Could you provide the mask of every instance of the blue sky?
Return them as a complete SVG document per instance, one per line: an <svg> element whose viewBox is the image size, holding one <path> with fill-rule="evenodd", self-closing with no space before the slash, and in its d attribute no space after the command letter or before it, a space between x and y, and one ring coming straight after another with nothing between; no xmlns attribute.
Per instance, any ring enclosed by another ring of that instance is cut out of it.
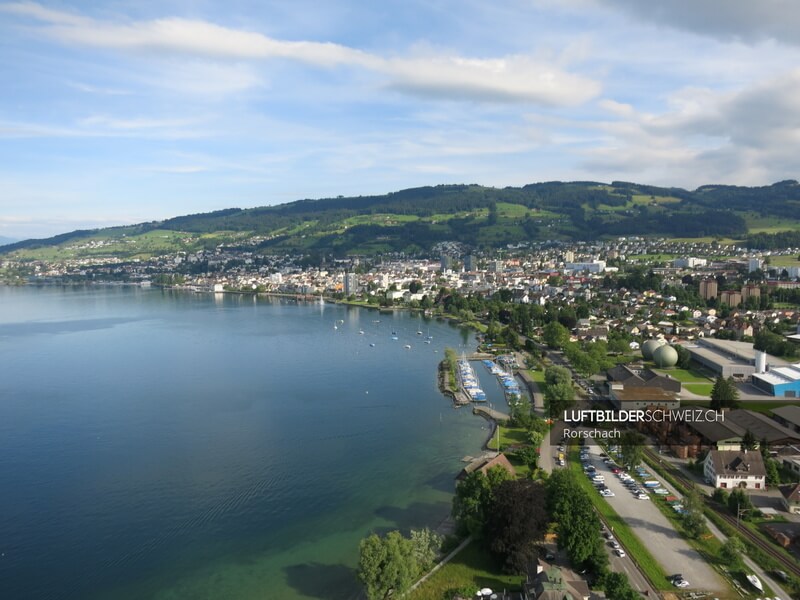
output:
<svg viewBox="0 0 800 600"><path fill-rule="evenodd" d="M471 0L263 1L0 2L0 237L41 237L75 229L140 222L224 208L266 205L304 198L383 193L414 186L445 183L476 183L501 187L550 180L624 180L692 188L709 183L760 185L798 176L800 157L800 11L791 0L674 0L666 4L636 0L508 0L498 3Z"/></svg>

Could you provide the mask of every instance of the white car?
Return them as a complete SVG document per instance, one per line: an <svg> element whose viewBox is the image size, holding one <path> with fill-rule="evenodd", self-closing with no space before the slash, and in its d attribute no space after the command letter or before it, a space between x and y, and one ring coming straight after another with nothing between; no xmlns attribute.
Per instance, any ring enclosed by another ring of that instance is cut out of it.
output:
<svg viewBox="0 0 800 600"><path fill-rule="evenodd" d="M600 491L600 494L605 497L613 497L615 496L614 492L608 489Z"/></svg>
<svg viewBox="0 0 800 600"><path fill-rule="evenodd" d="M626 557L626 554L624 550L620 548L616 549L615 550L616 555L622 558Z"/></svg>
<svg viewBox="0 0 800 600"><path fill-rule="evenodd" d="M673 582L676 587L681 588L685 588L690 586L690 584L687 580L680 578L682 579L675 579Z"/></svg>
<svg viewBox="0 0 800 600"><path fill-rule="evenodd" d="M648 500L649 498L650 497L646 494L642 492L640 492L636 497L637 499L644 500Z"/></svg>

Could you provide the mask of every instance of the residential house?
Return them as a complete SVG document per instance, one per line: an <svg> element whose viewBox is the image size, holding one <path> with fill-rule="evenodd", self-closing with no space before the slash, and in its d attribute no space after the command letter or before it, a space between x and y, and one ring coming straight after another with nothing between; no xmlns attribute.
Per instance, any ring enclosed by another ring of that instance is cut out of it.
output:
<svg viewBox="0 0 800 600"><path fill-rule="evenodd" d="M524 600L588 600L598 597L592 595L586 581L568 571L563 571L557 567L544 564L540 562L537 565L537 573L532 582L525 583L523 596Z"/></svg>
<svg viewBox="0 0 800 600"><path fill-rule="evenodd" d="M794 483L796 484L783 485L779 487L781 494L782 503L787 511L794 514L800 514L800 483Z"/></svg>
<svg viewBox="0 0 800 600"><path fill-rule="evenodd" d="M499 453L494 458L482 458L474 460L463 469L455 479L462 480L475 471L480 471L485 475L491 467L499 466L507 470L512 476L516 476L516 471L509 461L503 453Z"/></svg>
<svg viewBox="0 0 800 600"><path fill-rule="evenodd" d="M730 451L710 450L704 463L704 475L711 485L717 488L765 489L766 472L761 453L757 451Z"/></svg>

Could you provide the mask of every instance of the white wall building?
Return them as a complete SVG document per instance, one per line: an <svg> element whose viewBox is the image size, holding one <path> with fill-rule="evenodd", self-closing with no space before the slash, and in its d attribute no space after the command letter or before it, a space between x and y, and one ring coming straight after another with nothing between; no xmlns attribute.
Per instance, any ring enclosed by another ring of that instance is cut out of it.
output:
<svg viewBox="0 0 800 600"><path fill-rule="evenodd" d="M752 489L764 489L766 476L765 466L760 451L734 451L710 450L704 463L704 476L714 487L729 489L735 488Z"/></svg>

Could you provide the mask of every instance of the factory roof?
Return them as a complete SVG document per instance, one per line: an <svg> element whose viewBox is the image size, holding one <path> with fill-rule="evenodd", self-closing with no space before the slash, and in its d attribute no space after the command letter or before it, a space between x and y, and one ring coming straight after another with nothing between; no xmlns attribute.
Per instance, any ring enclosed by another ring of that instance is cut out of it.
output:
<svg viewBox="0 0 800 600"><path fill-rule="evenodd" d="M790 383L800 380L800 363L797 364L773 368L772 368L766 373L755 374L752 376L768 383L775 385Z"/></svg>

